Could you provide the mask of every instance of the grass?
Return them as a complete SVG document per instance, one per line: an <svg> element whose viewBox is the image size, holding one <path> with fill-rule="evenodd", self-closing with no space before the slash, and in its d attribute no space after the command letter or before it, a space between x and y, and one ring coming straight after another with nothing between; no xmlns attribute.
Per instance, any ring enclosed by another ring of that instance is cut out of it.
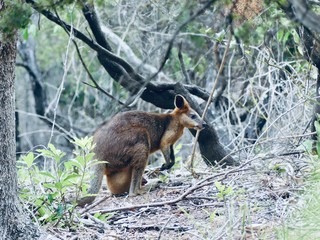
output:
<svg viewBox="0 0 320 240"><path fill-rule="evenodd" d="M307 178L305 184L305 188L295 210L291 214L278 232L278 239L301 240L320 239L320 161L318 157L311 162L312 168L310 174Z"/></svg>

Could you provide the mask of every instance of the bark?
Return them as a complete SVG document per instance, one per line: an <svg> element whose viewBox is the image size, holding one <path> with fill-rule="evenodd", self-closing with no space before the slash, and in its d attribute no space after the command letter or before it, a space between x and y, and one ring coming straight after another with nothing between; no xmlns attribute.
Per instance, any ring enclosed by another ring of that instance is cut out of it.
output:
<svg viewBox="0 0 320 240"><path fill-rule="evenodd" d="M312 11L308 5L306 0L289 0L290 6L293 9L289 11L294 15L295 19L299 22L304 26L312 31L319 33L320 33L320 24L319 26L320 19L320 15L317 14Z"/></svg>
<svg viewBox="0 0 320 240"><path fill-rule="evenodd" d="M7 42L0 41L0 123L0 203L0 238L8 240L25 239L35 239L39 236L38 231L30 219L24 212L22 207L19 201L17 189L17 178L15 148L15 99L14 95L15 91L14 86L14 75L16 52L16 37ZM2 1L0 1L0 5L2 5Z"/></svg>
<svg viewBox="0 0 320 240"><path fill-rule="evenodd" d="M34 39L30 36L27 41L20 41L18 45L18 52L23 62L23 64L16 64L19 66L23 66L27 71L30 77L31 82L32 86L32 89L35 100L35 112L40 115L44 117L47 105L47 98L46 93L43 82L42 81L42 75L39 69L39 67L36 60L35 49L35 43Z"/></svg>
<svg viewBox="0 0 320 240"><path fill-rule="evenodd" d="M315 103L313 116L311 122L311 131L314 132L316 131L315 127L314 122L319 120L317 116L320 116L320 45L319 34L317 34L302 26L299 31L299 34L304 46L304 54L305 58L309 61L315 66L317 67L318 71L317 81L316 88L316 99ZM317 134L313 134L312 137L313 140L317 140Z"/></svg>

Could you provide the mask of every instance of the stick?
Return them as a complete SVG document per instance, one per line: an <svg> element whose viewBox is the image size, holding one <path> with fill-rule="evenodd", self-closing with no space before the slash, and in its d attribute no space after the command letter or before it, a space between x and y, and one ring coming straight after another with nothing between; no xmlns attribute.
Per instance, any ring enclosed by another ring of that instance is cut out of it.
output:
<svg viewBox="0 0 320 240"><path fill-rule="evenodd" d="M214 82L214 84L211 91L201 118L204 119L205 116L211 103L216 87L217 87L218 79L224 67L226 59L226 56L229 51L232 36L231 32L227 43L226 49L225 49L221 64ZM191 161L190 166L191 172L194 177L196 176L196 174L194 170L194 160L195 154L196 144L198 140L200 132L201 131L197 130L196 137L195 135L193 146L191 157Z"/></svg>

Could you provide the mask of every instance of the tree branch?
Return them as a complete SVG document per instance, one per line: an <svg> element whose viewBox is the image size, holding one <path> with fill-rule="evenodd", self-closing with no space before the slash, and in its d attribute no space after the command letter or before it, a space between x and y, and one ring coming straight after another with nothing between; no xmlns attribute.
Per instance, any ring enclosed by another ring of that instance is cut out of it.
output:
<svg viewBox="0 0 320 240"><path fill-rule="evenodd" d="M299 22L310 30L315 32L320 33L320 23L319 25L320 20L320 16L316 14L311 10L310 10L308 5L305 0L288 0L291 6L289 7L284 7L282 4L281 6L286 12L290 11L292 13L289 15L293 15L296 19Z"/></svg>

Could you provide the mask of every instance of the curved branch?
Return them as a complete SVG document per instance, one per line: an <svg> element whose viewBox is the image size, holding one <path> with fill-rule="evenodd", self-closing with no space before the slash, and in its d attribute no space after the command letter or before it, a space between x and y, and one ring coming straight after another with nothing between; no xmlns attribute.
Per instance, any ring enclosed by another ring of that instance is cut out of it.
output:
<svg viewBox="0 0 320 240"><path fill-rule="evenodd" d="M294 16L298 22L299 22L310 30L320 33L320 23L319 25L320 20L320 16L316 14L311 10L309 8L305 0L289 0L290 3L292 8L291 12ZM289 7L284 10L289 11Z"/></svg>

